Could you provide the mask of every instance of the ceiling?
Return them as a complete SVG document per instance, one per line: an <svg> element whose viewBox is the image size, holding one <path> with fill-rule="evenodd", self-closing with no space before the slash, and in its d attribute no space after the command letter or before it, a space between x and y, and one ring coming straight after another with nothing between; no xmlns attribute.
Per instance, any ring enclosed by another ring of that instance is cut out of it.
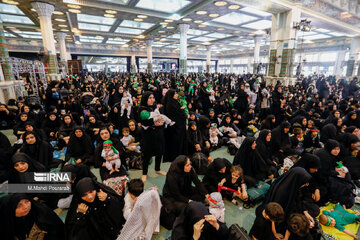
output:
<svg viewBox="0 0 360 240"><path fill-rule="evenodd" d="M93 44L109 46L124 49L131 47L142 49L146 48L146 39L153 39L153 49L170 49L174 51L179 51L179 42L180 36L178 28L179 23L186 23L190 25L188 36L189 52L193 49L199 51L205 50L207 45L211 45L214 53L234 53L234 51L245 51L254 47L254 35L263 35L262 46L269 45L269 36L272 14L287 10L291 4L301 2L304 6L302 17L308 17L314 26L314 30L310 32L300 33L299 37L307 43L314 41L325 42L332 39L345 38L354 36L360 32L360 15L351 14L344 18L344 10L337 7L335 3L343 0L294 0L290 1L280 0L231 0L225 1L203 0L86 0L49 0L45 2L55 5L55 11L52 17L53 28L55 32L63 32L67 34L66 40L68 44L76 44L80 47L84 44ZM41 35L38 17L29 0L3 0L0 4L0 17L4 23L5 35L8 39L27 40L34 42L41 40ZM330 6L326 12L323 6ZM319 13L314 15L315 9ZM328 2L333 2L331 6Z"/></svg>

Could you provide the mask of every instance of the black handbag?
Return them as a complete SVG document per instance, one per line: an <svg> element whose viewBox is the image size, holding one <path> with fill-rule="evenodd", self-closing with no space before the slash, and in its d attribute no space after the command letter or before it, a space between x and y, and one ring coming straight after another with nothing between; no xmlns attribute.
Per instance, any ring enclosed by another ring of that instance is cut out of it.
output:
<svg viewBox="0 0 360 240"><path fill-rule="evenodd" d="M232 224L230 227L229 231L229 235L228 240L252 240L252 238L248 235L246 230L238 225L239 224Z"/></svg>

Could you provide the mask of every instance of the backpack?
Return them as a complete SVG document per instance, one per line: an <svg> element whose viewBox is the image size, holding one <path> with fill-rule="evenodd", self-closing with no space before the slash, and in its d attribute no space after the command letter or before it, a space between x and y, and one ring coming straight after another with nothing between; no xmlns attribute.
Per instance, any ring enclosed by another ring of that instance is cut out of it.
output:
<svg viewBox="0 0 360 240"><path fill-rule="evenodd" d="M266 194L270 187L270 185L269 184L262 181L259 181L257 185L254 187L248 189L247 192L248 196L248 200L245 202L244 203L244 208L247 209L251 208L255 206L259 203L264 199Z"/></svg>
<svg viewBox="0 0 360 240"><path fill-rule="evenodd" d="M354 205L355 201L356 193L355 186L351 181L335 176L331 176L329 179L330 198L332 202L338 202L342 205L346 205L346 208L350 208Z"/></svg>
<svg viewBox="0 0 360 240"><path fill-rule="evenodd" d="M193 154L191 158L192 165L195 171L198 175L204 175L206 172L209 165L208 157L204 154L200 152L197 152Z"/></svg>
<svg viewBox="0 0 360 240"><path fill-rule="evenodd" d="M252 240L252 238L248 235L246 230L238 225L239 224L232 224L229 229L229 235L228 240Z"/></svg>

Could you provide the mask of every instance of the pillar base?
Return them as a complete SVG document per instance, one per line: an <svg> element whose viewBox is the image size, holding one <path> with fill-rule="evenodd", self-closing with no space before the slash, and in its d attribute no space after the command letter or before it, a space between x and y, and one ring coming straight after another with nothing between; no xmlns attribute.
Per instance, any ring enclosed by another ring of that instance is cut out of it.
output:
<svg viewBox="0 0 360 240"><path fill-rule="evenodd" d="M294 86L296 83L297 78L283 77L277 77L265 76L266 86L273 85L271 86L275 86L278 80L279 80L282 86Z"/></svg>
<svg viewBox="0 0 360 240"><path fill-rule="evenodd" d="M51 82L52 81L56 81L54 80L60 81L61 79L61 75L59 74L46 74L46 77L47 81Z"/></svg>

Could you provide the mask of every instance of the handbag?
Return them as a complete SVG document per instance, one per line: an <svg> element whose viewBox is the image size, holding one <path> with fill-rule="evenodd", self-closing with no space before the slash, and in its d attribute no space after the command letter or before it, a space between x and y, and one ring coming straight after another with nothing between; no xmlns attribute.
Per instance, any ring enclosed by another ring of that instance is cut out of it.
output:
<svg viewBox="0 0 360 240"><path fill-rule="evenodd" d="M31 229L29 234L26 238L26 240L43 240L45 238L45 234L47 234L47 232L40 229L36 224L35 222L33 226Z"/></svg>
<svg viewBox="0 0 360 240"><path fill-rule="evenodd" d="M238 225L239 224L232 224L229 229L229 235L228 240L252 240L252 238L248 235L246 230Z"/></svg>

